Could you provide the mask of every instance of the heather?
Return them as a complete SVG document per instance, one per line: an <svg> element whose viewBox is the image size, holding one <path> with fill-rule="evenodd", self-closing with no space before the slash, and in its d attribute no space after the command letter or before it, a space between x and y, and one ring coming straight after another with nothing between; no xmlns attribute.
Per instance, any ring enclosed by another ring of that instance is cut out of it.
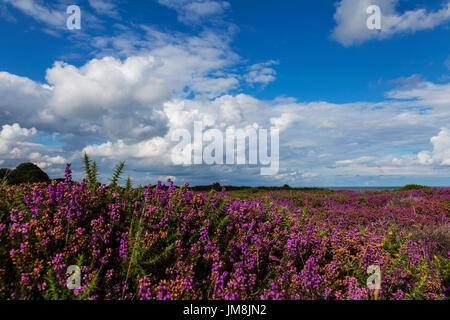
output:
<svg viewBox="0 0 450 320"><path fill-rule="evenodd" d="M310 191L282 190L240 194L225 191L194 192L188 186L176 187L171 181L132 188L129 180L126 187L118 186L119 173L115 175L109 185L99 184L94 169L87 160L87 178L80 182L72 181L70 166L66 168L66 180L11 186L4 184L0 189L0 299L302 299L448 299L450 276L450 188L408 188L394 192L367 192L314 190ZM367 267L378 264L382 272L381 290L375 292L367 288ZM67 269L71 265L79 265L82 275L80 288L71 290L66 287Z"/></svg>

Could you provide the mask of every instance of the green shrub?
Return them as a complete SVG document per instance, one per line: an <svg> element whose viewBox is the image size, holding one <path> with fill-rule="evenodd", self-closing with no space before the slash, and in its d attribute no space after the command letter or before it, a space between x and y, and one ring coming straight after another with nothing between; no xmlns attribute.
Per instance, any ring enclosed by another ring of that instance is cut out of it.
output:
<svg viewBox="0 0 450 320"><path fill-rule="evenodd" d="M406 185L398 189L398 191L405 191L419 189L430 188L430 187L422 185L413 184L410 184Z"/></svg>

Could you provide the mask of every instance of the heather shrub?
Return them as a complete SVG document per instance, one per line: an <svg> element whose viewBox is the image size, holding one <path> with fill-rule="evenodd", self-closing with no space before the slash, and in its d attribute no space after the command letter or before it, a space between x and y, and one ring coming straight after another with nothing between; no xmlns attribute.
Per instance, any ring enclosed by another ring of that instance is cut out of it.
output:
<svg viewBox="0 0 450 320"><path fill-rule="evenodd" d="M421 190L395 194L403 198L409 196L421 198L413 208L394 203L389 208L385 205L393 196L385 193L363 193L351 192L305 191L285 190L252 194L245 200L239 200L225 190L193 193L188 184L178 188L169 180L167 185L160 183L133 188L129 178L124 188L118 184L125 165L119 164L109 184L98 183L96 165L85 156L86 180L72 182L70 166L67 166L64 181L0 187L0 299L372 299L376 296L381 299L448 299L448 254L444 250L430 251L433 246L439 247L446 238L445 228L426 240L408 232L413 226L419 230L430 230L448 224L450 189L433 189L426 194ZM370 265L379 265L382 272L382 288L376 295L367 288L367 270ZM81 287L70 291L67 287L67 268L75 264L81 269Z"/></svg>
<svg viewBox="0 0 450 320"><path fill-rule="evenodd" d="M416 230L412 231L412 235L411 240L424 243L429 245L429 254L434 255L445 256L450 250L450 224L447 224L431 226L427 225L420 228Z"/></svg>

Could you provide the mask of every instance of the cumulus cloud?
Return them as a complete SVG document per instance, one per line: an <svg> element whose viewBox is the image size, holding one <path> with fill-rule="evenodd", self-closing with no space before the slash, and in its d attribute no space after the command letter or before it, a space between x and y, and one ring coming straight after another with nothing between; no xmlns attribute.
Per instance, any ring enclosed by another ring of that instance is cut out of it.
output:
<svg viewBox="0 0 450 320"><path fill-rule="evenodd" d="M253 126L267 129L274 125L281 130L280 145L281 167L277 182L283 183L324 181L324 177L353 177L356 173L369 176L410 174L437 175L427 164L446 164L446 130L433 139L434 151L417 154L405 151L414 145L425 151L436 127L450 123L448 84L436 84L420 79L413 85L408 85L387 93L389 100L376 103L359 102L346 104L336 104L325 102L300 103L293 99L276 99L272 101L263 101L246 94L226 94L211 98L204 94L185 96L177 79L173 80L172 66L166 64L161 55L148 54L124 59L109 57L94 59L80 67L57 63L47 71L47 84L39 84L29 79L5 73L0 73L0 84L2 121L11 123L19 122L21 126L7 127L2 131L2 160L8 159L12 149L20 150L20 158L29 159L50 170L68 160L79 159L83 151L108 163L123 160L134 170L155 170L182 178L202 174L207 171L209 175L234 179L251 174L252 168L229 167L201 169L174 167L170 155L172 148L178 143L171 140L173 131L181 128L193 131L194 121L201 121L206 129L217 129L224 133L227 127L246 128ZM50 133L61 133L59 140L68 144L60 151L28 142L37 132L22 126ZM161 95L158 86L152 83L163 83L169 91L168 95ZM392 150L402 150L403 155L391 154ZM429 109L427 113L420 112L422 106ZM309 168L306 172L299 172L299 168ZM18 108L11 108L14 103Z"/></svg>
<svg viewBox="0 0 450 320"><path fill-rule="evenodd" d="M298 103L278 104L263 102L245 94L234 96L224 96L211 101L199 99L190 100L186 99L176 100L165 103L164 112L169 120L169 131L178 128L192 129L194 121L202 121L207 128L217 128L221 130L234 124L241 128L257 123L258 127L267 128L277 125L283 133L282 154L285 158L284 164L293 168L299 167L304 163L307 167L318 168L327 164L328 158L320 156L332 152L335 158L344 158L336 163L340 168L346 164L367 165L368 161L378 162L380 152L385 155L390 150L397 148L401 149L417 143L426 144L434 122L444 123L449 120L449 113L431 116L415 112L401 113L404 106L400 104L392 109L376 108L375 104L361 103L338 105L323 102L319 103ZM383 160L384 172L393 172L408 163L403 156L390 156ZM365 154L372 155L361 157L358 161L347 160L349 155ZM418 117L418 122L411 122L409 116L398 117L403 114ZM171 145L167 136L164 146ZM338 174L340 170L335 168L334 174ZM429 124L424 126L424 118ZM421 125L421 129L417 130L417 125ZM164 154L164 150L155 154ZM414 158L412 154L406 157Z"/></svg>
<svg viewBox="0 0 450 320"><path fill-rule="evenodd" d="M436 11L428 11L425 9L420 9L410 10L400 14L396 10L399 0L362 0L358 1L350 0L341 0L337 5L336 11L334 17L336 25L332 33L332 38L345 46L349 46L357 44L373 39L384 39L400 33L409 33L427 29L432 29L450 21L450 1L445 1L440 9ZM370 15L366 11L370 5L378 5L381 10L381 30L371 30L367 28L367 20Z"/></svg>
<svg viewBox="0 0 450 320"><path fill-rule="evenodd" d="M51 154L62 150L54 150L41 144L30 142L37 137L38 132L36 128L30 128L30 129L21 127L17 122L11 125L5 124L0 131L0 156L2 160L1 164L6 164L10 165L19 161L30 161L37 164L40 168L46 168L56 164L64 164L66 160L60 155L56 154L52 156Z"/></svg>
<svg viewBox="0 0 450 320"><path fill-rule="evenodd" d="M79 130L92 135L98 135L111 138L135 141L154 136L165 131L165 116L159 111L163 101L170 98L172 88L164 80L153 74L157 64L153 56L145 57L131 57L122 62L110 56L99 60L95 59L80 68L57 62L52 68L48 70L46 78L52 89L52 95L48 105L50 113L64 119L72 119L80 124Z"/></svg>
<svg viewBox="0 0 450 320"><path fill-rule="evenodd" d="M206 30L197 35L175 34L167 34L149 27L143 27L144 35L140 37L134 33L126 33L112 37L99 37L95 39L99 49L99 56L105 56L118 55L127 58L135 56L151 56L155 58L157 63L154 69L154 75L166 81L179 94L184 93L189 96L194 90L196 94L204 94L210 97L217 96L237 87L238 82L238 76L226 70L240 62L240 57L230 48L231 37L225 33Z"/></svg>
<svg viewBox="0 0 450 320"><path fill-rule="evenodd" d="M59 155L54 156L44 155L38 152L32 152L29 156L29 160L36 164L37 165L42 169L50 167L55 164L64 165L66 162L65 158Z"/></svg>
<svg viewBox="0 0 450 320"><path fill-rule="evenodd" d="M434 164L444 166L450 166L450 130L447 128L442 128L437 136L433 136L430 141L433 145L433 151L421 151L417 156L419 163L426 165Z"/></svg>
<svg viewBox="0 0 450 320"><path fill-rule="evenodd" d="M20 127L19 123L16 123L12 125L3 125L0 134L0 154L3 156L8 154L12 152L14 147L19 145L28 140L36 135L37 131L35 128L28 129Z"/></svg>
<svg viewBox="0 0 450 320"><path fill-rule="evenodd" d="M7 72L0 72L0 117L4 123L13 122L20 120L24 124L28 126L32 126L34 116L44 107L51 96L52 92L51 88L47 85L40 84L27 78L14 75Z"/></svg>
<svg viewBox="0 0 450 320"><path fill-rule="evenodd" d="M55 113L67 116L75 116L85 118L96 117L108 111L114 111L122 108L130 110L135 104L152 106L159 104L170 96L170 90L164 80L152 75L158 64L154 56L130 57L123 62L117 59L110 57L92 60L80 68L61 62L56 62L54 66L47 71L46 80L52 86L53 94L50 103Z"/></svg>
<svg viewBox="0 0 450 320"><path fill-rule="evenodd" d="M267 84L275 80L274 60L247 67L230 46L231 37L222 31L203 29L197 34L169 33L141 25L138 33L128 29L119 34L94 38L91 43L96 49L94 58L81 65L58 61L47 69L45 84L5 72L0 72L0 117L3 128L0 132L0 161L12 159L34 161L51 173L62 176L55 168L62 168L65 161L78 162L83 152L102 161L102 166L112 168L118 161L125 160L139 182L146 183L164 175L195 183L209 183L214 179L235 184L321 183L330 185L358 174L372 177L419 174L426 176L441 176L448 159L448 130L433 138L433 151L426 151L431 137L436 134L436 128L447 127L450 122L450 83L433 83L415 75L396 80L399 87L386 93L386 99L377 103L363 102L337 104L330 101L300 102L293 98L278 98L271 100L261 100L239 91L246 84ZM172 149L177 143L171 139L176 129L188 129L192 134L194 121L202 121L205 130L216 129L222 132L232 125L235 129L279 127L280 131L280 172L275 178L259 177L259 168L230 166L197 166L193 167L173 166L170 155ZM191 4L206 5L207 1L182 1L177 10L185 22L184 12L191 12L196 21L222 14L227 10L197 10L195 14L184 8ZM53 148L34 142L42 133L55 136L55 140L66 143L63 147ZM179 6L174 2L165 0L167 6ZM237 74L237 70L246 70L245 75Z"/></svg>
<svg viewBox="0 0 450 320"><path fill-rule="evenodd" d="M103 50L99 56L80 66L58 61L46 71L46 83L41 83L5 72L0 72L0 119L5 124L17 122L26 127L35 127L40 132L48 134L58 134L58 141L65 143L63 154L69 160L77 159L84 148L94 155L107 159L126 158L148 165L152 159L161 160L168 147L169 129L190 126L189 119L196 119L197 109L206 110L209 117L224 124L243 118L239 110L222 95L238 87L241 78L226 69L239 62L239 57L231 49L229 36L217 31L204 30L198 35L172 34L162 33L148 27L142 27L143 35L133 34L139 41L127 37L128 33L96 40L100 42L98 48L103 49L109 45L115 54L119 46L127 47L130 51L122 51L124 59ZM23 151L16 161L29 160L29 154L33 153L33 161L52 170L51 165L60 163L61 159L54 154L55 150L29 149L22 146ZM186 101L188 117L183 118L183 112L174 112L178 99ZM190 105L188 96L194 96L196 102ZM181 121L176 125L178 116Z"/></svg>
<svg viewBox="0 0 450 320"><path fill-rule="evenodd" d="M93 156L104 157L117 160L124 159L129 159L133 160L140 159L145 159L147 163L150 163L161 159L168 151L168 147L167 142L161 137L155 137L155 138L143 141L133 144L126 144L123 140L119 140L116 142L107 142L103 144L87 146L82 152Z"/></svg>
<svg viewBox="0 0 450 320"><path fill-rule="evenodd" d="M41 131L62 133L70 147L79 147L79 142L84 140L100 142L105 139L120 139L127 143L134 143L157 136L164 136L167 132L167 117L163 110L163 104L175 97L186 97L192 95L203 96L207 98L217 97L237 87L240 81L235 75L224 71L238 61L237 55L233 53L227 44L217 40L220 36L205 32L198 36L161 36L158 43L124 59L108 56L93 59L79 67L59 61L46 71L46 84L41 84L26 78L4 72L0 72L0 115L5 123L19 120L22 125L38 127ZM228 116L236 119L231 110Z"/></svg>
<svg viewBox="0 0 450 320"><path fill-rule="evenodd" d="M281 146L280 154L282 158L280 173L276 178L283 182L320 181L326 177L352 176L356 173L374 177L382 175L388 176L417 174L430 175L438 175L430 168L424 168L413 153L402 151L414 145L426 147L434 127L450 122L450 113L448 108L443 108L446 102L438 99L445 87L435 90L437 85L430 85L425 82L418 84L419 92L399 91L391 96L393 100L377 103L366 103L334 104L325 102L299 103L292 99L277 99L273 101L262 101L245 94L220 96L212 100L199 97L192 99L172 99L164 103L163 113L168 117L168 133L160 139L155 138L130 145L114 141L84 150L103 157L114 157L114 151L119 150L120 155L133 159L138 166L150 166L158 159L171 166L169 154L175 143L170 138L173 131L179 128L186 128L192 133L194 121L201 121L207 129L217 128L222 132L228 127L244 128L255 125L260 128L278 127L282 133L280 138ZM432 102L434 107L428 114L423 114L415 106L429 106ZM228 175L237 178L238 172L243 173L234 166ZM301 172L290 174L300 168L308 168L308 174ZM407 86L406 90L417 90ZM214 171L219 177L221 171ZM411 107L411 101L405 98L414 99Z"/></svg>

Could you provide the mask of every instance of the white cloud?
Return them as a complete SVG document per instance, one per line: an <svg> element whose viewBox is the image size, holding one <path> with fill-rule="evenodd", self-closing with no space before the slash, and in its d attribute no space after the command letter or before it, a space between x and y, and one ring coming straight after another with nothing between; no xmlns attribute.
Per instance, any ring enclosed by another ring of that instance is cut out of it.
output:
<svg viewBox="0 0 450 320"><path fill-rule="evenodd" d="M305 173L301 173L301 176L305 178L310 178L319 176L319 173L315 172L303 172Z"/></svg>
<svg viewBox="0 0 450 320"><path fill-rule="evenodd" d="M290 113L282 113L280 117L276 117L270 118L270 123L275 127L279 128L280 132L284 131L290 127L293 124L298 121L302 119L299 115Z"/></svg>
<svg viewBox="0 0 450 320"><path fill-rule="evenodd" d="M450 2L446 1L438 11L429 11L422 9L409 10L401 14L395 10L399 0L361 0L357 1L351 0L342 0L338 3L334 18L336 22L336 26L331 37L345 46L349 46L361 43L371 39L384 39L400 33L409 33L427 29L432 29L450 21ZM381 30L368 30L366 22L370 15L365 12L370 5L378 5L381 10Z"/></svg>
<svg viewBox="0 0 450 320"><path fill-rule="evenodd" d="M439 171L434 170L433 166L450 166L450 130L447 128L442 128L437 136L432 137L430 140L433 145L433 151L420 151L415 158L412 154L406 154L398 156L389 155L381 156L364 156L352 159L335 161L338 172L344 173L348 173L352 171L369 176L386 175L417 175L419 172L424 175L439 175ZM428 166L425 170L423 166Z"/></svg>
<svg viewBox="0 0 450 320"><path fill-rule="evenodd" d="M2 159L1 164L8 163L8 164L26 161L30 161L42 168L46 168L56 164L64 164L65 160L61 155L48 155L57 151L61 152L61 150L54 150L41 144L33 143L29 141L37 137L38 131L34 128L29 129L21 127L17 122L11 125L5 124L0 131L0 156Z"/></svg>
<svg viewBox="0 0 450 320"><path fill-rule="evenodd" d="M64 64L57 64L48 70L48 85L38 84L28 79L4 73L0 74L0 93L6 102L0 105L0 112L9 113L9 123L19 122L22 126L31 127L50 133L60 133L68 144L63 151L43 150L44 146L31 144L23 140L22 144L7 144L6 151L18 150L20 158L27 159L34 152L42 156L33 160L49 170L63 162L57 156L71 160L79 158L83 150L92 156L114 162L125 160L132 169L153 168L156 164L163 172L170 164L170 153L176 142L171 141L171 133L178 128L185 128L192 132L194 121L202 121L206 129L216 128L223 131L228 127L243 128L255 125L261 128L280 127L281 156L280 181L284 183L299 181L317 181L318 176L298 174L294 175L284 174L306 168L307 172L320 173L320 177L353 176L357 174L366 176L421 174L427 176L438 175L438 169L423 164L446 164L445 132L433 139L434 151L422 153L403 151L413 146L425 150L436 127L445 127L450 121L450 98L447 93L449 84L437 84L425 81L388 93L389 100L377 103L334 104L325 102L299 103L292 99L276 99L272 101L262 101L245 94L223 95L210 99L201 94L193 97L184 96L177 81L172 81L172 72L165 69L161 55L146 55L120 60L112 57L93 60L79 68ZM152 86L141 97L139 88L145 88L154 74L156 79L164 82L172 93L155 100L154 90L158 87ZM231 167L226 177L239 179L243 169ZM191 175L180 168L171 169L164 174ZM211 168L208 174L220 175L222 171ZM15 131L27 133L23 127L16 127ZM419 112L422 107L430 109L425 113ZM11 103L18 105L17 109L11 108ZM3 135L9 136L8 126ZM9 158L3 153L1 160ZM397 150L403 153L397 156Z"/></svg>
<svg viewBox="0 0 450 320"><path fill-rule="evenodd" d="M419 163L426 165L436 164L443 166L450 166L450 130L447 128L442 128L437 136L432 137L430 141L433 145L433 151L429 152L430 151L421 151L417 156Z"/></svg>
<svg viewBox="0 0 450 320"><path fill-rule="evenodd" d="M162 137L155 137L155 138L143 141L133 144L126 144L123 140L119 140L113 143L109 142L99 145L91 145L84 148L82 153L86 152L88 154L94 156L104 157L112 159L145 159L150 163L166 154L168 147L167 143Z"/></svg>
<svg viewBox="0 0 450 320"><path fill-rule="evenodd" d="M32 0L1 0L5 5L3 11L8 10L9 7L13 8L12 13L17 10L33 19L37 22L41 24L41 30L48 34L59 38L64 32L69 39L79 41L77 45L81 44L85 47L92 37L87 31L99 30L103 28L103 21L90 12L93 10L87 10L88 6L84 6L80 3L81 13L81 30L76 30L76 32L67 29L67 19L70 15L67 12L67 8L71 5L77 5L76 1L64 0L54 1ZM111 0L89 0L92 6L97 13L116 18L120 18Z"/></svg>
<svg viewBox="0 0 450 320"><path fill-rule="evenodd" d="M39 21L59 29L65 28L66 16L65 10L61 10L48 7L34 0L2 0L11 5L17 9Z"/></svg>
<svg viewBox="0 0 450 320"><path fill-rule="evenodd" d="M158 136L163 136L167 131L167 117L163 110L164 103L175 97L182 98L193 94L207 98L214 98L239 86L239 79L231 73L226 72L227 68L238 61L237 57L224 42L218 42L218 36L205 31L201 36L174 36L160 37L160 41L152 48L148 48L123 60L108 56L91 60L84 65L78 67L62 62L56 62L46 73L47 84L39 84L27 78L17 76L4 72L0 72L0 113L2 121L9 123L20 120L21 125L34 126L46 132L58 132L66 135L70 147L79 147L83 140L96 141L120 139L132 144ZM235 120L239 115L224 104L221 117Z"/></svg>
<svg viewBox="0 0 450 320"><path fill-rule="evenodd" d="M331 169L336 173L340 174L344 176L349 176L357 171L358 175L373 177L382 176L413 176L417 175L430 176L436 176L439 174L430 167L424 168L413 155L409 154L408 155L398 156L389 155L383 156L365 156L353 159L337 161L335 162L336 168ZM326 175L330 174L330 168L322 172Z"/></svg>
<svg viewBox="0 0 450 320"><path fill-rule="evenodd" d="M254 64L248 68L248 73L244 77L246 82L250 84L261 83L259 84L265 85L276 80L276 71L272 68L270 66L278 64L278 62L272 60L264 63Z"/></svg>
<svg viewBox="0 0 450 320"><path fill-rule="evenodd" d="M11 125L3 125L0 134L0 155L4 156L12 152L13 148L19 145L35 136L38 131L34 128L29 129L23 128L17 123Z"/></svg>
<svg viewBox="0 0 450 320"><path fill-rule="evenodd" d="M38 152L32 152L29 156L29 160L36 164L38 166L42 169L44 169L56 164L63 165L66 163L66 159L59 155L54 156L44 155Z"/></svg>
<svg viewBox="0 0 450 320"><path fill-rule="evenodd" d="M450 122L450 83L433 83L414 76L398 82L408 83L387 93L387 99L378 103L362 102L339 104L324 101L300 102L293 98L284 97L263 101L246 94L231 94L235 89L239 90L243 84L267 84L275 79L274 60L249 66L245 75L239 75L236 70L243 70L243 60L230 48L231 37L223 32L204 29L196 36L179 33L164 33L153 28L141 27L140 33L128 29L118 35L95 38L92 43L97 49L96 58L78 66L58 61L47 70L45 84L0 71L0 124L8 125L0 132L6 137L0 141L0 161L10 159L14 151L17 159L34 161L51 173L67 161L78 162L83 151L101 160L105 166L125 159L132 170L158 172L158 176L176 176L179 181L196 178L208 180L215 176L245 185L249 179L258 179L259 169L230 166L218 167L171 167L170 150L177 143L170 140L175 129L184 128L192 131L194 121L202 121L207 129L215 128L224 131L226 127L245 128L252 126L267 129L274 125L280 128L281 157L279 183L300 183L304 181L340 181L341 177L420 174L426 176L439 176L444 172L447 155L445 151L448 133L438 135L433 144L433 151L418 153L428 148L430 136L436 135L436 128L447 127ZM63 148L52 148L31 142L39 133L58 134L58 140L67 143ZM206 8L199 19L213 15ZM15 132L17 138L9 139L11 132ZM136 174L141 179L151 176ZM265 183L274 184L269 178Z"/></svg>
<svg viewBox="0 0 450 320"><path fill-rule="evenodd" d="M431 82L425 81L417 83L414 86L395 90L387 93L388 97L397 99L410 100L416 100L414 101L407 102L411 105L423 106L430 105L439 108L448 109L450 100L450 83L442 84L436 84Z"/></svg>
<svg viewBox="0 0 450 320"><path fill-rule="evenodd" d="M170 88L164 82L164 80L152 74L159 65L154 56L131 57L122 62L117 59L110 57L92 60L80 68L57 61L54 66L47 71L46 79L53 89L53 95L50 103L55 113L65 116L75 116L84 118L97 117L106 112L121 109L128 109L134 105L147 105L149 109L171 96Z"/></svg>
<svg viewBox="0 0 450 320"><path fill-rule="evenodd" d="M339 166L346 166L356 164L367 163L379 160L375 157L371 156L365 156L356 159L348 160L344 160L336 161L336 165Z"/></svg>
<svg viewBox="0 0 450 320"><path fill-rule="evenodd" d="M51 90L48 86L37 83L27 78L18 76L5 72L0 72L0 116L4 123L9 122L14 122L19 119L26 122L27 125L30 124L33 117L29 117L39 112L46 104L51 95Z"/></svg>
<svg viewBox="0 0 450 320"><path fill-rule="evenodd" d="M127 33L116 37L95 38L94 45L98 46L100 50L99 54L103 56L116 55L128 57L139 56L151 56L155 58L157 63L154 69L153 76L163 79L177 93L184 92L188 96L193 90L197 94L204 94L210 97L219 96L238 86L238 76L226 70L240 61L240 57L230 48L231 37L227 34L206 30L197 35L193 36L182 34L166 34L149 27L142 27L146 34L142 37Z"/></svg>

